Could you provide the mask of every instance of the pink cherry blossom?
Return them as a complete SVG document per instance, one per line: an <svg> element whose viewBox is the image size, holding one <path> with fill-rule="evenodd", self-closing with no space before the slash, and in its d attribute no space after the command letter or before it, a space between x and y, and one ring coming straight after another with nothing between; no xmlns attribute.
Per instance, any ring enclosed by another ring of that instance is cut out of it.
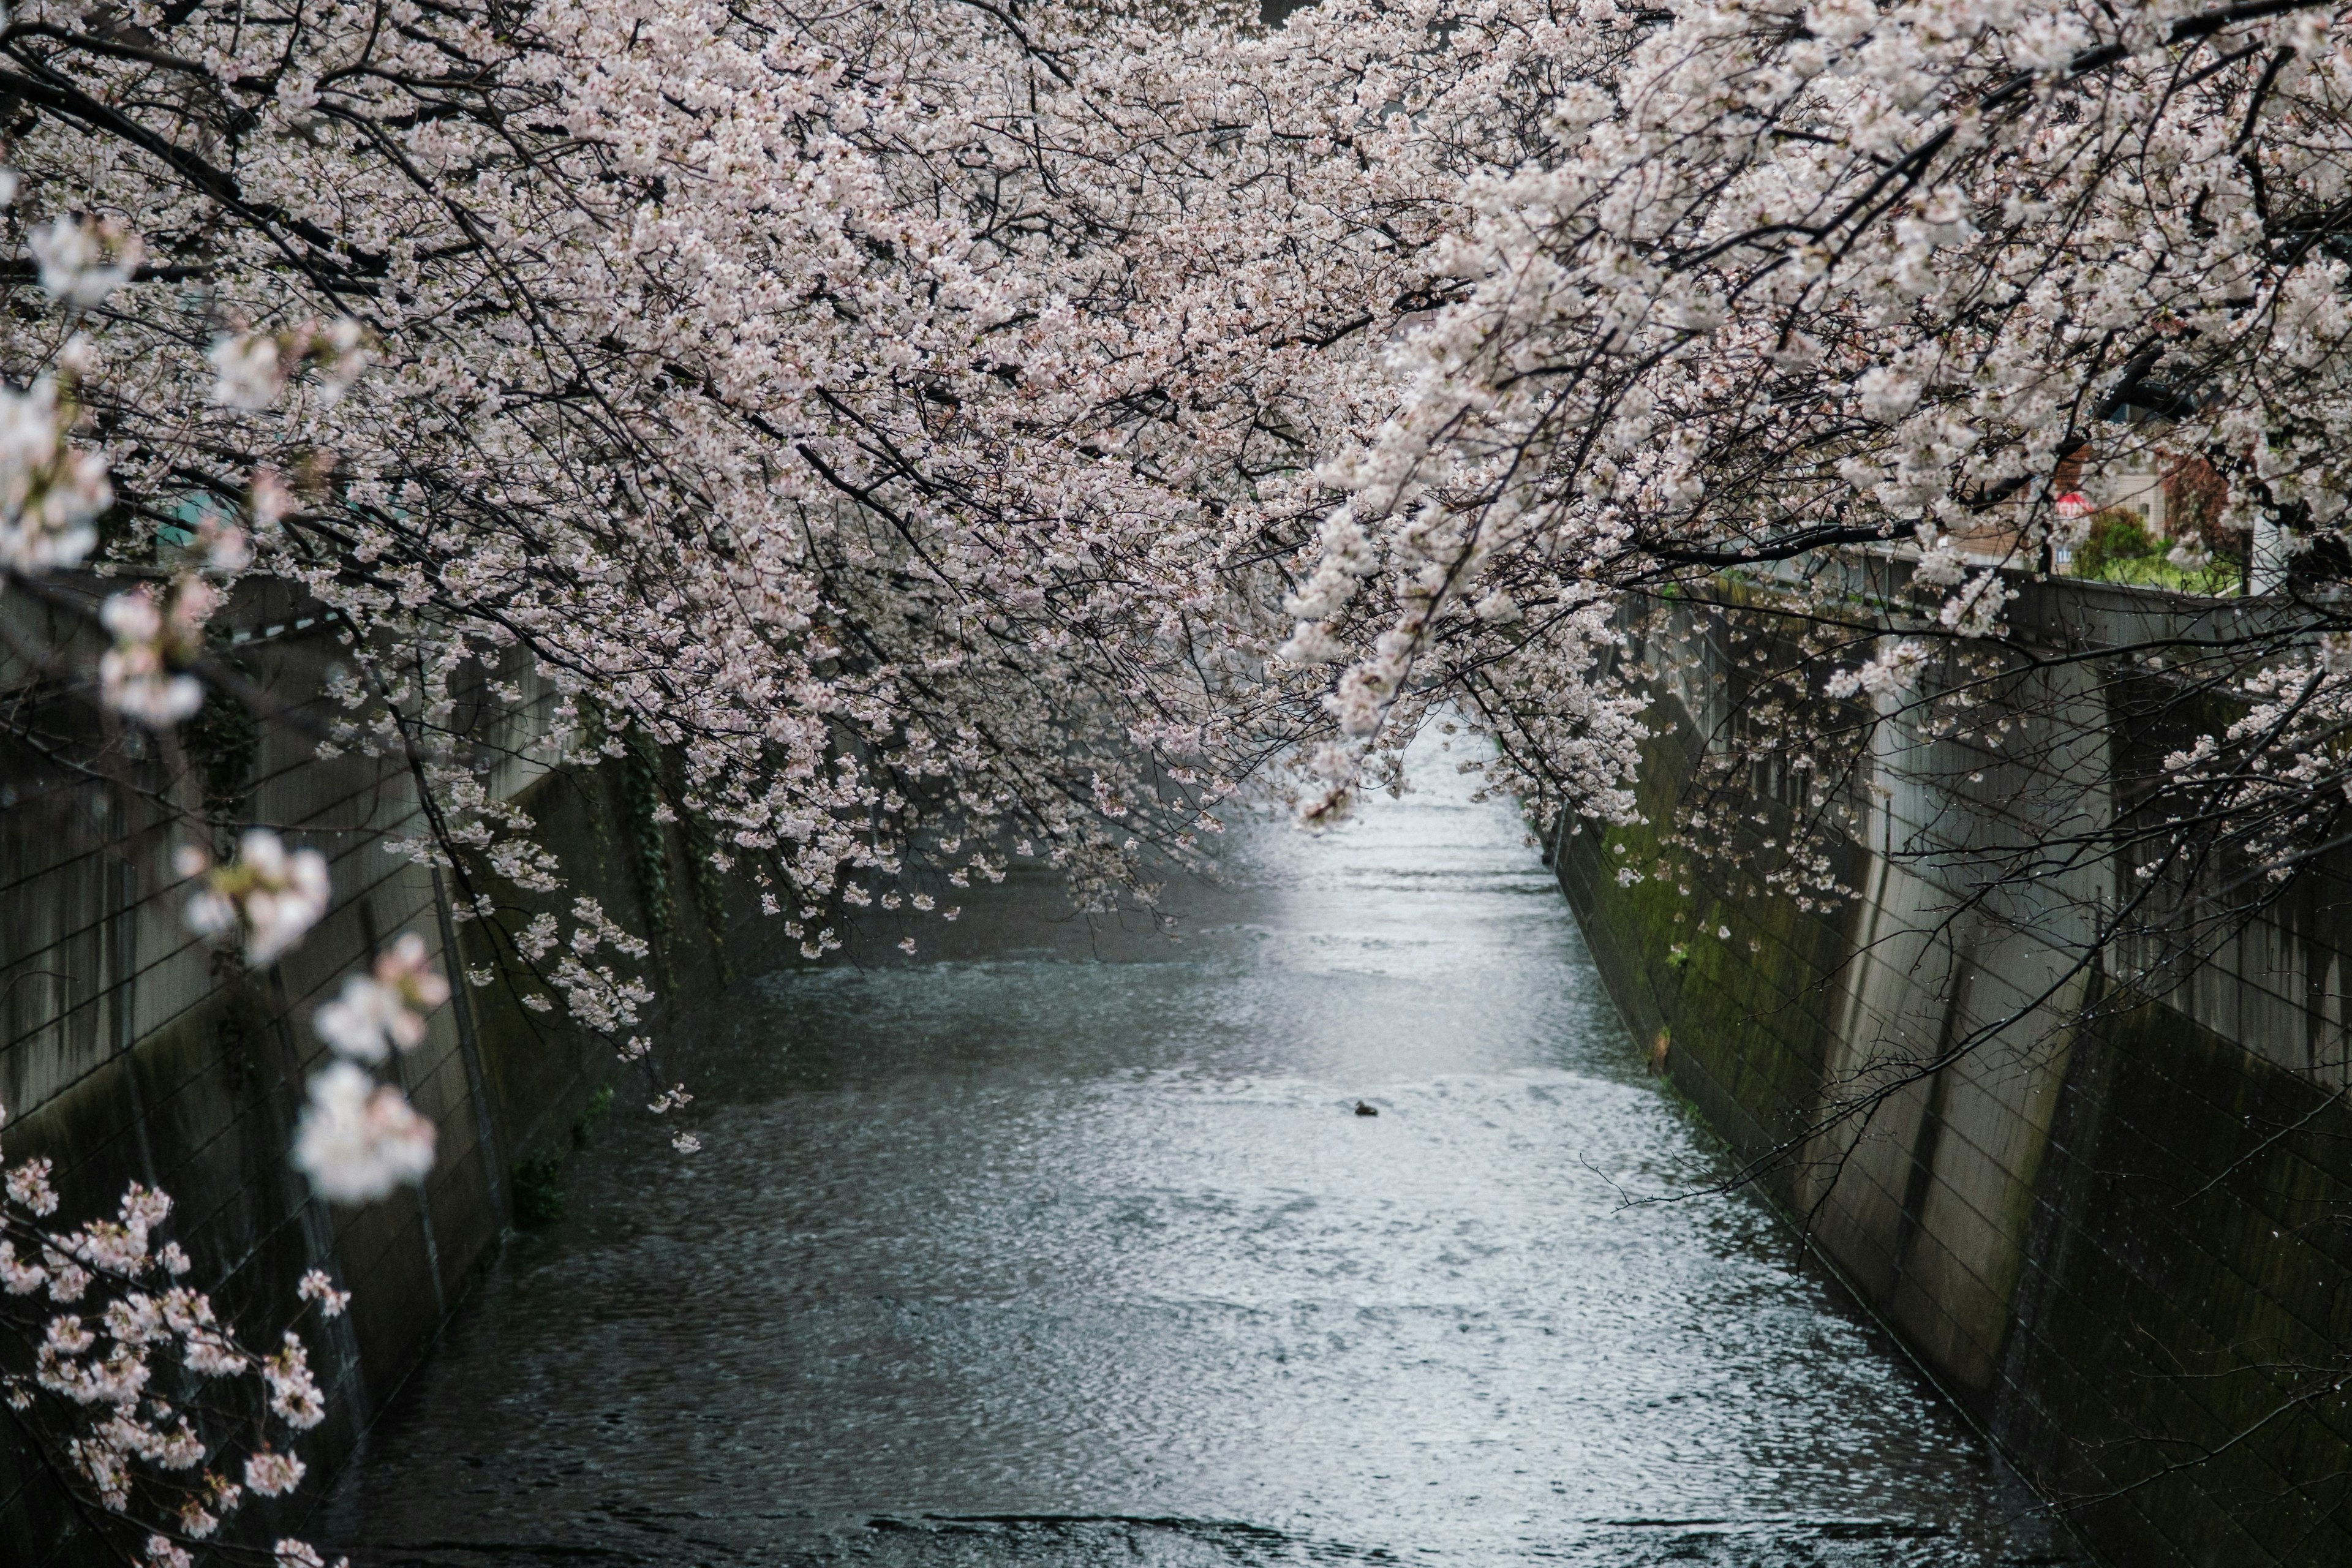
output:
<svg viewBox="0 0 2352 1568"><path fill-rule="evenodd" d="M339 1053L369 1063L382 1062L391 1049L412 1050L425 1038L425 1016L448 999L448 983L432 969L423 939L413 932L405 933L378 958L371 974L349 976L340 995L320 1008L313 1020L317 1033Z"/></svg>
<svg viewBox="0 0 2352 1568"><path fill-rule="evenodd" d="M383 1196L402 1184L419 1182L433 1166L435 1130L393 1085L378 1085L363 1069L338 1060L313 1076L293 1148L293 1162L322 1196L338 1202L362 1203Z"/></svg>
<svg viewBox="0 0 2352 1568"><path fill-rule="evenodd" d="M257 827L243 836L237 858L226 866L209 867L202 851L189 846L181 852L176 865L184 876L201 877L203 884L187 906L186 920L192 930L209 936L243 931L246 961L254 965L267 964L293 945L325 912L331 891L325 859L316 849L288 850L278 834Z"/></svg>

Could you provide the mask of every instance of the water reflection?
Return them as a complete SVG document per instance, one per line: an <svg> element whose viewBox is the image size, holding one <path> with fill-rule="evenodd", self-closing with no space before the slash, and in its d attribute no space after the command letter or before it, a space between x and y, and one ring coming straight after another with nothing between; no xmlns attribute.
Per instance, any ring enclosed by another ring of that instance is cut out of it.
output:
<svg viewBox="0 0 2352 1568"><path fill-rule="evenodd" d="M681 1163L640 1117L581 1164L564 1226L516 1245L332 1498L318 1534L373 1563L1278 1564L1364 1560L1453 1563L1968 1566L2056 1560L1976 1446L1855 1320L1786 1264L1785 1244L1756 1204L1729 1197L1625 1207L1622 1195L1685 1192L1717 1168L1702 1137L1643 1075L1554 888L1505 805L1474 804L1443 766L1423 768L1424 791L1320 842L1273 827L1239 833L1231 887L1191 892L1182 945L1048 921L1046 901L1013 889L923 931L937 957L775 977L739 990L694 1068L705 1152Z"/></svg>

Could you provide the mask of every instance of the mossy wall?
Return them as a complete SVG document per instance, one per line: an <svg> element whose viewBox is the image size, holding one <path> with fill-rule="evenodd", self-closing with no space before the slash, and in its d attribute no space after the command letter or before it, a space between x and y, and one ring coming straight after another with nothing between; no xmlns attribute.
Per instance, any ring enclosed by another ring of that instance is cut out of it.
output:
<svg viewBox="0 0 2352 1568"><path fill-rule="evenodd" d="M2343 1095L2342 996L2296 977L2342 973L2326 942L2352 932L2345 886L2320 878L2268 931L2256 931L2177 996L2095 1010L2096 1025L2066 1027L2087 995L2080 984L2039 1012L2022 1005L2053 973L2048 952L1990 922L1955 921L1911 871L1852 843L1838 875L1862 895L1834 909L1747 896L1717 879L1628 881L1619 872L1656 863L1660 829L1700 764L1706 721L1664 689L1642 792L1647 826L1561 836L1556 868L1612 994L1641 1040L1664 1043L1663 1068L1738 1153L1768 1161L1760 1180L1839 1274L2116 1568L2251 1568L2352 1563L2352 1117ZM1859 1136L1821 1132L1820 1121L1871 1062L1925 1058L2007 1007L2026 1022L1885 1099ZM1937 811L1989 816L1994 805L1944 799ZM2198 1020L2237 1020L2235 1037Z"/></svg>

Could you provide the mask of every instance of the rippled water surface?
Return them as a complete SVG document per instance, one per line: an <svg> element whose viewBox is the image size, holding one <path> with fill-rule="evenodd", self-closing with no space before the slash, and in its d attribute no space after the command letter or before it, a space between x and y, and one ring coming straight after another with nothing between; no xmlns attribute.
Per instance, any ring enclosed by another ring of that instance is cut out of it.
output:
<svg viewBox="0 0 2352 1568"><path fill-rule="evenodd" d="M1276 1564L1364 1561L1456 1563L1972 1566L2062 1560L1970 1436L1830 1291L1790 1267L1785 1236L1746 1197L1626 1204L1700 1185L1718 1168L1705 1138L1643 1074L1550 880L1505 805L1475 805L1435 757L1419 793L1320 841L1267 826L1238 831L1228 887L1189 890L1181 945L1049 920L1044 897L1000 889L921 932L937 957L771 976L717 1002L713 1041L688 1060L704 1152L681 1162L649 1117L623 1118L572 1167L569 1219L514 1245L337 1489L315 1534L376 1564Z"/></svg>

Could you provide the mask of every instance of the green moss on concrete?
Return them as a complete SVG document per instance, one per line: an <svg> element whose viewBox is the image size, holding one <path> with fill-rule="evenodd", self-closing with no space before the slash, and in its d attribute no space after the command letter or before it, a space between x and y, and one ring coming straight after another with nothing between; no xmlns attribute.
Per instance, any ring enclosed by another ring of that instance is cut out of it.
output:
<svg viewBox="0 0 2352 1568"><path fill-rule="evenodd" d="M2010 1298L2008 1321L1986 1327L1999 1368L1968 1397L1970 1410L2116 1563L2234 1568L2352 1563L2352 1396L2336 1386L2352 1362L2352 1110L2309 1080L2266 1062L2160 1004L2115 1007L2072 1039L2051 1102L2020 1109L2048 1132L2017 1139L2025 1152L1989 1221L2021 1245L1991 1289ZM1852 952L1858 911L1801 911L1789 899L1750 900L1700 878L1688 889L1653 875L1680 794L1697 768L1687 717L1667 708L1675 731L1648 744L1639 801L1645 823L1567 838L1557 868L1607 984L1638 1039L1671 1038L1665 1064L1674 1083L1738 1152L1753 1157L1780 1143L1819 1105L1840 1026L1837 978ZM1621 885L1620 867L1644 879Z"/></svg>
<svg viewBox="0 0 2352 1568"><path fill-rule="evenodd" d="M1815 1099L1835 1023L1834 976L1847 940L1842 914L1801 910L1789 899L1747 899L1702 879L1691 881L1654 874L1691 766L1688 718L1676 712L1673 733L1647 742L1637 798L1643 821L1569 838L1559 870L1606 983L1641 1039L1671 1030L1667 1072L1742 1155L1754 1157L1776 1146L1801 1127ZM1641 875L1630 886L1617 879L1620 869Z"/></svg>
<svg viewBox="0 0 2352 1568"><path fill-rule="evenodd" d="M2190 1055L2198 1073L2120 1072L2119 1144L2099 1152L2105 1163L2053 1173L2092 1186L2074 1232L2022 1268L2060 1273L2034 1295L2036 1320L2011 1336L1999 1380L1976 1410L2053 1490L2077 1500L2081 1525L2119 1562L2323 1564L2352 1560L2344 1515L2352 1440L2345 1399L2309 1396L2343 1361L2347 1250L2342 1230L2352 1191L2334 1164L2352 1135L2339 1107L2255 1158L2251 1147L2291 1122L2270 1079L2306 1089L2227 1043L2210 1041ZM1672 921L1630 919L1601 896L1615 947L1642 964L1633 977L1671 1037L1674 1079L1743 1153L1754 1152L1822 1059L1815 1039L1739 1015L1731 987L1763 966L1707 965L1707 944L1694 943L1685 984L1664 960ZM2171 1044L2139 1038L2102 1049L2179 1056L2192 1024L2153 1007L2132 1026L2137 1034L2161 1017ZM2028 1235L2033 1208L2052 1202L2049 1183L2013 1190L2008 1224ZM2326 1163L2298 1146L2333 1140ZM1720 900L1706 905L1710 920L1734 912ZM2198 1186L2225 1170L2231 1178L2200 1195Z"/></svg>

